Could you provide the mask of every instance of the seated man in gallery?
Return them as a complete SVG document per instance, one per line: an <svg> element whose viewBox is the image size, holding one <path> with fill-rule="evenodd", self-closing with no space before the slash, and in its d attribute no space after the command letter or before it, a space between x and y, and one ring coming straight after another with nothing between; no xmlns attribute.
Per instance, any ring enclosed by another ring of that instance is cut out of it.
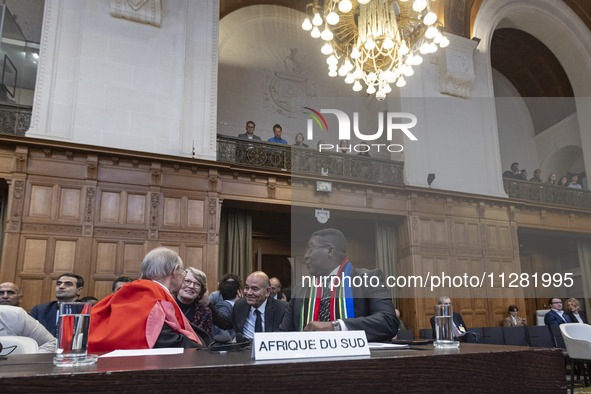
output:
<svg viewBox="0 0 591 394"><path fill-rule="evenodd" d="M169 347L181 347L188 348L201 347L203 342L194 331L178 306L172 294L179 291L186 275L181 258L172 250L161 247L148 252L141 264L141 279L125 285L119 290L104 299L92 308L90 325L88 351L93 352L110 351L118 349L139 349Z"/></svg>
<svg viewBox="0 0 591 394"><path fill-rule="evenodd" d="M304 283L305 287L298 285L294 290L279 331L313 331L364 330L369 341L389 341L397 334L399 325L390 294L384 284L383 274L380 269L372 270L355 268L347 258L347 249L346 240L342 232L336 229L325 229L314 232L310 237L305 254L305 262L311 277L321 281L312 285ZM315 286L324 282L324 277L343 279L340 284L331 290L329 285ZM378 286L355 286L355 277L369 277L369 283L377 282ZM310 302L311 298L317 302Z"/></svg>
<svg viewBox="0 0 591 394"><path fill-rule="evenodd" d="M48 331L35 319L27 314L24 309L16 306L6 305L0 305L0 344L2 341L2 336L19 336L31 338L38 343L38 353L54 353L56 348L57 339Z"/></svg>

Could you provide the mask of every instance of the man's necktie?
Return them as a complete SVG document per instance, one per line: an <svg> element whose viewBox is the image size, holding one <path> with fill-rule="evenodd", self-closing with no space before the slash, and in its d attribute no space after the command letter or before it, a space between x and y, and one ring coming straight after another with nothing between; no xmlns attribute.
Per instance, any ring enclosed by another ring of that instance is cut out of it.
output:
<svg viewBox="0 0 591 394"><path fill-rule="evenodd" d="M262 321L261 312L257 309L255 309L256 318L255 323L255 332L263 332Z"/></svg>
<svg viewBox="0 0 591 394"><path fill-rule="evenodd" d="M319 321L321 321L326 322L331 321L330 316L330 303L331 299L329 298L323 298L320 303L319 316Z"/></svg>

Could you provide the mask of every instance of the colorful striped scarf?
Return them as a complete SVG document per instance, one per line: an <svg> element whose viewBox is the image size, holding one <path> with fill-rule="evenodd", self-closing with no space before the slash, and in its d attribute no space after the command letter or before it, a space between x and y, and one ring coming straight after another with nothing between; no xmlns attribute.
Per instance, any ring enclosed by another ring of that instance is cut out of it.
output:
<svg viewBox="0 0 591 394"><path fill-rule="evenodd" d="M354 314L353 295L350 276L353 266L346 258L341 264L338 269L337 276L340 280L339 286L331 288L332 279L323 283L323 277L315 278L316 282L309 290L308 296L304 301L301 310L299 331L302 331L309 321L319 321L320 304L323 297L323 292L327 297L330 293L330 320L333 321L340 319L354 318ZM329 285L323 288L323 284Z"/></svg>

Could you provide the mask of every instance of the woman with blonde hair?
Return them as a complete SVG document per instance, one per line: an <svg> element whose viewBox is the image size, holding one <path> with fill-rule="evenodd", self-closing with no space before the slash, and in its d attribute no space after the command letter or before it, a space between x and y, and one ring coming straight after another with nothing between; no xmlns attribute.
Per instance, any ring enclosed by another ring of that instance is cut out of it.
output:
<svg viewBox="0 0 591 394"><path fill-rule="evenodd" d="M177 303L183 313L192 324L199 327L210 335L212 334L212 312L208 306L207 288L207 279L205 273L193 267L188 267L182 286L176 298Z"/></svg>
<svg viewBox="0 0 591 394"><path fill-rule="evenodd" d="M573 323L581 323L588 324L585 313L579 310L580 306L578 299L574 298L569 298L566 302L566 306L568 311L567 315L568 315Z"/></svg>

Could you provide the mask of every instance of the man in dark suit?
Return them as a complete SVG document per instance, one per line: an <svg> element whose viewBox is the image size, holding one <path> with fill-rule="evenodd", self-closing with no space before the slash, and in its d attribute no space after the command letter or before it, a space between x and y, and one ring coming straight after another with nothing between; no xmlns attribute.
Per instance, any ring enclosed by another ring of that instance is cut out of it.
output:
<svg viewBox="0 0 591 394"><path fill-rule="evenodd" d="M296 287L292 293L292 298L289 304L280 327L280 331L317 331L364 330L369 341L389 341L397 334L399 325L389 292L384 286L383 273L379 270L355 269L347 258L347 250L345 237L341 231L334 229L325 229L317 231L311 235L305 255L305 262L314 285L304 277L304 282ZM310 299L315 299L318 301L310 303ZM318 280L322 286L318 287Z"/></svg>
<svg viewBox="0 0 591 394"><path fill-rule="evenodd" d="M246 124L246 133L240 134L239 133L238 138L245 139L250 139L259 141L262 139L254 134L255 128L255 123L252 121L248 121Z"/></svg>
<svg viewBox="0 0 591 394"><path fill-rule="evenodd" d="M57 336L57 323L59 303L64 302L73 302L77 300L82 292L84 284L84 279L79 275L72 273L66 273L59 276L56 283L55 294L57 301L54 301L47 303L34 306L31 311L30 315L41 323L52 335Z"/></svg>
<svg viewBox="0 0 591 394"><path fill-rule="evenodd" d="M467 328L461 316L458 312L453 312L453 319L452 317L454 328L453 326L454 337L460 341L465 342L473 343L477 342L474 333L468 332ZM438 304L441 305L452 305L450 297L446 296L439 297ZM431 326L432 328L433 338L436 338L435 321L434 315L430 320Z"/></svg>
<svg viewBox="0 0 591 394"><path fill-rule="evenodd" d="M563 312L562 307L562 302L560 298L549 298L549 304L551 309L544 317L545 325L559 325L565 323L571 323L570 317Z"/></svg>
<svg viewBox="0 0 591 394"><path fill-rule="evenodd" d="M244 337L249 338L253 338L255 332L277 332L287 306L286 302L269 297L271 290L270 282L268 277L263 271L255 271L248 276L245 282L244 291L244 298L239 299L234 305L232 314L236 335L240 334Z"/></svg>

